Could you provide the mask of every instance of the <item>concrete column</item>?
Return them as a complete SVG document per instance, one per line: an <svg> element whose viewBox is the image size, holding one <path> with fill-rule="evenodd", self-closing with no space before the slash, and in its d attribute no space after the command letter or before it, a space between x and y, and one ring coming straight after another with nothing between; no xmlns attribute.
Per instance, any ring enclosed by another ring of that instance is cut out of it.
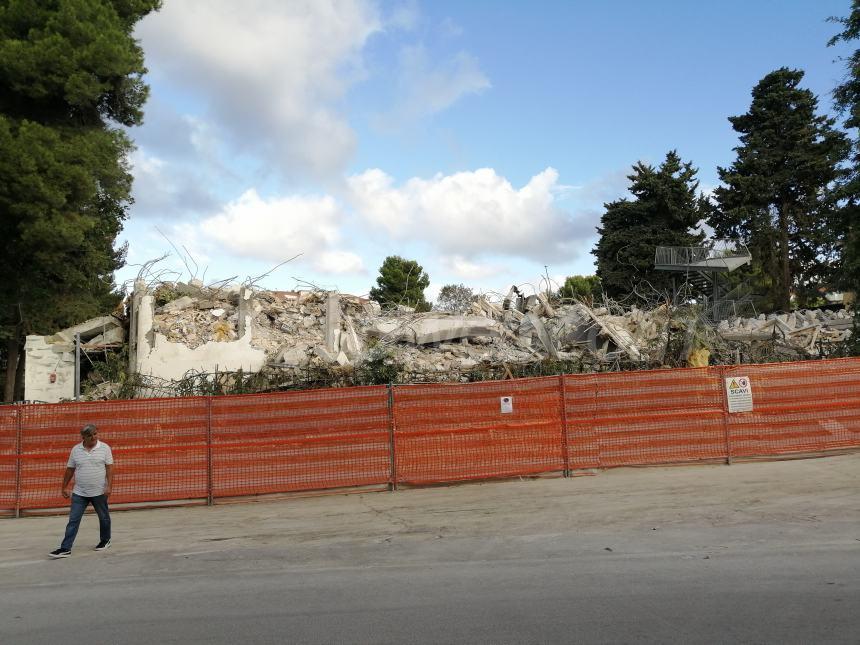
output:
<svg viewBox="0 0 860 645"><path fill-rule="evenodd" d="M129 363L128 367L130 373L136 373L138 365L138 339L137 332L139 324L138 321L138 315L142 298L147 292L146 282L142 280L135 280L129 306L129 329L128 344L129 354L128 359Z"/></svg>
<svg viewBox="0 0 860 645"><path fill-rule="evenodd" d="M251 329L252 311L252 304L253 290L243 285L240 287L238 307L238 337L243 338L246 332Z"/></svg>
<svg viewBox="0 0 860 645"><path fill-rule="evenodd" d="M341 319L341 314L339 294L333 291L328 293L326 304L325 335L325 347L327 351L335 355L339 350L339 342Z"/></svg>

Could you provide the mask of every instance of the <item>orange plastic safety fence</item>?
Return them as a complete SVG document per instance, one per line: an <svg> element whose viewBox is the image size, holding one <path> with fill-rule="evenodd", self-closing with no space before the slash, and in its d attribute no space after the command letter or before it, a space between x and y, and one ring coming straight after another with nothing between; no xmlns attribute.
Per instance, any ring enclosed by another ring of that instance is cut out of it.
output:
<svg viewBox="0 0 860 645"><path fill-rule="evenodd" d="M60 493L62 476L71 448L80 441L80 428L87 423L95 423L99 431L99 438L111 446L116 464L111 501L115 503L156 501L206 497L206 400L201 398L186 398L113 402L97 402L23 406L21 459L20 508L25 509L50 508L68 505Z"/></svg>
<svg viewBox="0 0 860 645"><path fill-rule="evenodd" d="M704 369L660 370L631 373L610 373L566 376L564 380L566 419L570 469L679 462L720 458L726 456L726 440L722 396L719 381Z"/></svg>
<svg viewBox="0 0 860 645"><path fill-rule="evenodd" d="M388 394L386 386L290 392L273 394L234 396L212 399L212 484L214 497L236 496L389 483L390 477L390 456Z"/></svg>
<svg viewBox="0 0 860 645"><path fill-rule="evenodd" d="M392 483L428 483L532 474L569 469L679 462L737 456L775 455L860 447L860 358L800 363L580 375L494 382L335 389L227 397L166 399L0 407L0 512L66 506L59 487L68 455L84 423L97 423L101 439L111 444L116 461L112 501L119 503L201 499ZM747 375L752 383L753 411L728 413L724 379Z"/></svg>
<svg viewBox="0 0 860 645"><path fill-rule="evenodd" d="M13 510L16 502L17 476L17 441L18 419L18 406L2 406L0 410L0 512Z"/></svg>
<svg viewBox="0 0 860 645"><path fill-rule="evenodd" d="M394 391L395 449L397 482L427 483L530 474L564 469L564 459L559 382L557 376L524 380L448 385L441 384L397 386ZM510 397L510 412L503 412L502 397Z"/></svg>
<svg viewBox="0 0 860 645"><path fill-rule="evenodd" d="M725 368L725 377L749 376L752 389L753 411L729 414L728 419L731 451L733 456L776 455L790 453L815 452L860 446L860 358L837 360L760 365L744 365Z"/></svg>

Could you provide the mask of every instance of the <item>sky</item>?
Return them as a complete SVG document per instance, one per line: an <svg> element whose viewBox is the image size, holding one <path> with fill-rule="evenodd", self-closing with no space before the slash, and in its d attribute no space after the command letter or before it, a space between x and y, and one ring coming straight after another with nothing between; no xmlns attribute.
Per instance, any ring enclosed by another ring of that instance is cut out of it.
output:
<svg viewBox="0 0 860 645"><path fill-rule="evenodd" d="M128 130L137 147L131 158L135 200L119 242L128 242L127 266L116 275L119 283L141 274L150 279L250 282L267 289L317 288L367 295L387 255L417 260L431 278L426 297L432 302L443 285L461 283L481 293L505 293L513 283L528 291L557 288L567 275L594 274L592 250L604 203L626 196L631 166L639 161L657 165L673 149L697 167L702 191L719 185L717 167L731 165L738 140L726 117L746 113L754 84L779 66L803 69L803 85L819 96L821 112L832 112L831 91L844 75L845 46L825 46L838 29L826 18L848 14L850 0L649 0L488 1L402 0L164 0L164 8L140 21L135 33L145 53L151 91L143 125ZM167 254L166 258L145 270L143 264Z"/></svg>

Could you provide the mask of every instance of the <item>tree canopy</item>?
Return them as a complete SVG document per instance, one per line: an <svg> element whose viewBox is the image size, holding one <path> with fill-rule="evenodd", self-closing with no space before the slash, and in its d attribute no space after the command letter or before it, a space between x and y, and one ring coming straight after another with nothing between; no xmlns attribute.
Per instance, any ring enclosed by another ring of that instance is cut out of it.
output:
<svg viewBox="0 0 860 645"><path fill-rule="evenodd" d="M597 259L597 276L601 282L603 290L610 298L622 299L632 293L648 298L661 294L667 294L672 285L672 276L666 272L654 270L655 247L660 246L695 246L701 243L703 235L692 231L703 218L705 213L701 198L697 196L698 183L696 179L697 169L689 162L683 162L676 151L670 151L661 165L657 168L639 161L633 168L633 173L627 177L631 182L629 190L634 199L624 198L604 205L605 209L598 232L601 236L592 253Z"/></svg>
<svg viewBox="0 0 860 645"><path fill-rule="evenodd" d="M5 399L11 398L11 383L22 338L27 333L48 333L104 311L119 301L113 291L113 272L123 264L125 248L113 248L130 204L131 177L126 158L133 145L121 127L141 124L147 88L142 79L145 72L143 52L131 33L137 21L160 6L160 0L9 0L0 5L0 159L0 236L4 241L4 279L0 284L0 336L6 341L7 373Z"/></svg>
<svg viewBox="0 0 860 645"><path fill-rule="evenodd" d="M843 82L834 89L835 105L845 117L844 126L853 132L852 148L848 170L839 195L843 200L843 207L839 213L839 224L842 234L841 261L836 277L836 285L843 289L860 292L860 49L855 49L851 55L844 61L847 73ZM852 0L850 16L833 20L842 25L843 29L827 43L831 46L841 41L852 42L860 39L860 0Z"/></svg>
<svg viewBox="0 0 860 645"><path fill-rule="evenodd" d="M396 255L386 257L379 271L380 275L376 278L377 286L370 289L370 298L385 306L393 306L402 305L413 307L419 311L430 311L430 306L424 296L424 291L429 285L429 276L415 260L408 260Z"/></svg>
<svg viewBox="0 0 860 645"><path fill-rule="evenodd" d="M461 313L467 311L475 300L476 296L471 288L466 287L462 284L447 284L441 288L435 304L435 310L457 313Z"/></svg>
<svg viewBox="0 0 860 645"><path fill-rule="evenodd" d="M848 143L844 134L835 129L833 119L817 114L817 99L810 90L800 88L803 71L781 68L766 75L752 90L752 101L748 113L728 118L740 139L733 166L717 169L723 185L715 190L717 205L708 220L718 237L739 239L747 245L753 257L752 271L768 294L770 307L790 310L792 293L796 294L801 304L816 299L819 288L826 288L838 268L841 231L838 222L836 184L841 175L840 165L848 154Z"/></svg>
<svg viewBox="0 0 860 645"><path fill-rule="evenodd" d="M590 304L595 298L600 296L602 291L601 281L597 276L593 275L586 276L577 275L567 277L558 294L559 298L583 300Z"/></svg>

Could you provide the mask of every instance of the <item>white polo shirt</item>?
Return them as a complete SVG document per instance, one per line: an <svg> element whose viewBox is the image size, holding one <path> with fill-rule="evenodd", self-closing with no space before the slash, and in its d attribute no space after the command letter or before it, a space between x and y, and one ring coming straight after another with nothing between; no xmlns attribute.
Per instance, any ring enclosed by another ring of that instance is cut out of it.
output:
<svg viewBox="0 0 860 645"><path fill-rule="evenodd" d="M72 493L85 497L95 497L103 494L106 486L106 471L105 466L113 464L112 452L108 444L97 440L96 444L89 452L81 443L74 446L70 454L67 467L75 469L75 485Z"/></svg>

